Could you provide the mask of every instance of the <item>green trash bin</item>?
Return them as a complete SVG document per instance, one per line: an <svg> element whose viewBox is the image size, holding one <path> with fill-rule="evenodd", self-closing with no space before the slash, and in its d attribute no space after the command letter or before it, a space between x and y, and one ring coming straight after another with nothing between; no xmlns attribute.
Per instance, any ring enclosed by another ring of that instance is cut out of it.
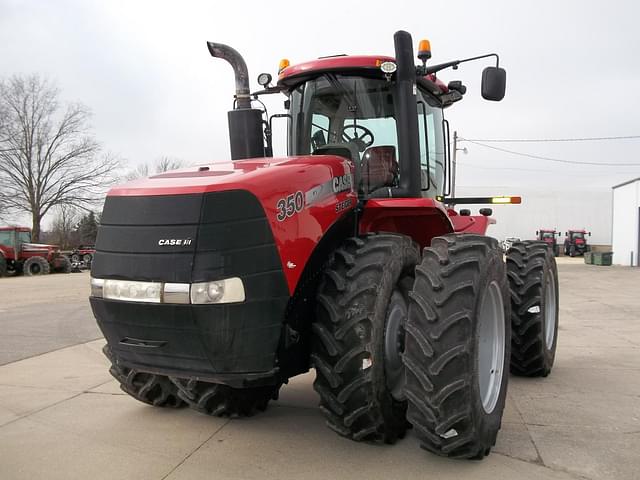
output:
<svg viewBox="0 0 640 480"><path fill-rule="evenodd" d="M593 252L589 251L588 251L584 253L584 263L587 264L593 264Z"/></svg>
<svg viewBox="0 0 640 480"><path fill-rule="evenodd" d="M594 265L605 266L612 266L612 260L613 252L593 252L592 258Z"/></svg>

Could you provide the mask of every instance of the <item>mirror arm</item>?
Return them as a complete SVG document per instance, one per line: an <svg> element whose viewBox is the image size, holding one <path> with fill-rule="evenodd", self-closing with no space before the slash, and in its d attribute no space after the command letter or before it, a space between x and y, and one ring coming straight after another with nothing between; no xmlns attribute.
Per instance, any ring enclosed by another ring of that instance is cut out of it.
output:
<svg viewBox="0 0 640 480"><path fill-rule="evenodd" d="M472 57L460 60L456 60L444 63L426 67L424 66L420 66L416 67L417 74L420 76L430 75L438 72L444 69L452 67L454 69L458 68L459 64L476 60L491 57L496 57L496 68L500 67L499 66L499 58L498 54L494 53Z"/></svg>

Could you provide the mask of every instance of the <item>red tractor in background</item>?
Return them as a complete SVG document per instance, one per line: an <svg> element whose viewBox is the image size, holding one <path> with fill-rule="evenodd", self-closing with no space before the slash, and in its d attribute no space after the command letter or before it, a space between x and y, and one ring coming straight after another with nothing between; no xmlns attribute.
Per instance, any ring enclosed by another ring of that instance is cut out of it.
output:
<svg viewBox="0 0 640 480"><path fill-rule="evenodd" d="M539 229L536 233L537 240L542 241L548 244L551 249L556 257L560 255L560 248L557 241L556 236L560 236L562 234L555 229Z"/></svg>
<svg viewBox="0 0 640 480"><path fill-rule="evenodd" d="M591 236L591 232L587 232L584 228L580 230L569 230L565 232L564 249L564 254L572 257L579 255L583 255L588 249L587 240L586 235Z"/></svg>
<svg viewBox="0 0 640 480"><path fill-rule="evenodd" d="M474 215L453 209L456 204L519 203L519 197L454 198L448 122L443 111L463 98L467 88L460 81L442 82L436 75L442 70L481 58L495 57L496 67L487 67L482 74L482 97L496 102L504 97L506 76L494 54L427 66L431 53L428 41L421 41L416 66L411 36L402 30L394 35L395 56L333 56L295 65L282 60L276 85L268 73L257 77L262 89L251 94L246 64L237 50L222 44L208 42L209 53L230 63L236 76L235 108L228 113L231 159L160 174L113 188L105 200L91 273L91 308L107 341L104 352L123 391L142 402L159 407L190 407L206 414L221 416L251 415L266 408L289 378L315 368L315 387L328 426L346 438L391 443L403 437L410 423L425 449L440 455L458 458L484 458L495 443L505 403L509 373L535 377L549 375L554 361L558 324L558 283L554 255L544 242L515 242L505 255L495 239L485 235L492 212L487 208ZM272 119L287 119L288 157L272 158ZM251 107L260 95L285 94L284 112L268 117L266 110Z"/></svg>
<svg viewBox="0 0 640 480"><path fill-rule="evenodd" d="M31 230L26 227L8 226L10 227L0 227L0 278L10 273L23 273L28 276L32 276L57 272L69 273L71 269L71 264L68 258L60 253L60 248L56 245L41 244L31 243Z"/></svg>
<svg viewBox="0 0 640 480"><path fill-rule="evenodd" d="M95 246L91 245L80 245L68 254L72 264L83 264L90 268L95 252Z"/></svg>

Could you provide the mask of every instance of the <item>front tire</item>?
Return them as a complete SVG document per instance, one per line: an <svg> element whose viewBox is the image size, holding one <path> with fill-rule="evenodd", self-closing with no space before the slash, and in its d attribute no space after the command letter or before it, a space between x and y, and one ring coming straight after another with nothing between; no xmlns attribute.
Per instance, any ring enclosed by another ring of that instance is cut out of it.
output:
<svg viewBox="0 0 640 480"><path fill-rule="evenodd" d="M111 350L108 345L104 345L103 352L107 358L111 361L112 365L109 371L114 378L120 383L120 389L137 400L152 406L177 408L184 407L185 403L178 397L176 388L168 378L164 376L138 371L118 364L118 360L113 357Z"/></svg>
<svg viewBox="0 0 640 480"><path fill-rule="evenodd" d="M512 331L511 354L511 372L517 375L533 377L546 377L551 371L554 362L557 343L559 308L559 297L557 265L554 257L544 243L531 241L517 243L507 252L507 268L511 293L511 312Z"/></svg>
<svg viewBox="0 0 640 480"><path fill-rule="evenodd" d="M194 379L185 379L170 377L171 382L177 387L179 398L185 402L189 407L203 414L221 417L252 417L255 413L265 411L270 400L277 400L280 384L276 385L246 388L233 388L227 385L198 381Z"/></svg>
<svg viewBox="0 0 640 480"><path fill-rule="evenodd" d="M50 272L50 265L44 257L35 256L27 259L24 263L23 269L26 276L33 276L49 274Z"/></svg>
<svg viewBox="0 0 640 480"><path fill-rule="evenodd" d="M407 313L407 294L412 284L415 266L419 259L419 251L410 238L392 234L375 234L360 238L350 238L337 250L325 271L319 289L316 319L312 326L314 334L312 358L316 371L314 388L320 397L320 407L326 418L327 425L342 436L358 441L363 440L393 443L404 436L407 426L405 417L406 403L403 393L405 374L401 357L404 346L404 325Z"/></svg>
<svg viewBox="0 0 640 480"><path fill-rule="evenodd" d="M424 249L422 262L416 269L416 277L410 300L404 361L407 371L408 421L412 423L423 448L440 456L480 459L490 452L500 428L507 390L510 328L507 280L502 250L495 239L478 235L451 235L433 238L431 246Z"/></svg>

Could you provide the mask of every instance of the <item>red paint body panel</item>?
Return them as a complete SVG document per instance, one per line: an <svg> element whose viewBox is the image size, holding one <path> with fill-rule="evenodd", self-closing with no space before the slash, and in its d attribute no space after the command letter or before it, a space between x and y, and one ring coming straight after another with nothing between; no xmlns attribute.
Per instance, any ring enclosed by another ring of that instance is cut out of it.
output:
<svg viewBox="0 0 640 480"><path fill-rule="evenodd" d="M365 56L341 56L322 58L290 66L284 69L278 76L278 83L289 85L295 82L295 78L307 75L314 72L337 71L345 71L361 69L379 69L382 62L395 62L395 58L387 56L375 56L367 55ZM449 91L447 85L433 74L426 76L426 78L437 85L444 94Z"/></svg>
<svg viewBox="0 0 640 480"><path fill-rule="evenodd" d="M332 225L345 213L356 206L356 196L352 189L335 194L329 185L328 193L310 204L305 203L305 207L298 213L279 222L277 218L278 213L277 204L279 200L299 191L305 194L315 187L331 182L333 178L353 173L353 165L343 158L335 156L306 156L302 157L252 159L190 168L158 175L147 179L137 180L112 189L107 195L117 196L177 195L241 189L251 192L261 202L272 230L290 292L294 292L301 274L316 245ZM336 204L345 201L351 205L336 213Z"/></svg>
<svg viewBox="0 0 640 480"><path fill-rule="evenodd" d="M433 237L453 232L454 228L445 208L440 202L430 198L391 198L387 199L372 199L367 202L360 223L360 234L382 231L400 233L412 237L422 248L429 246Z"/></svg>
<svg viewBox="0 0 640 480"><path fill-rule="evenodd" d="M382 56L341 56L322 58L290 66L286 68L279 74L278 81L285 81L290 78L306 74L315 71L326 71L337 70L346 71L350 69L379 69L381 63L388 61L395 62L394 57Z"/></svg>

